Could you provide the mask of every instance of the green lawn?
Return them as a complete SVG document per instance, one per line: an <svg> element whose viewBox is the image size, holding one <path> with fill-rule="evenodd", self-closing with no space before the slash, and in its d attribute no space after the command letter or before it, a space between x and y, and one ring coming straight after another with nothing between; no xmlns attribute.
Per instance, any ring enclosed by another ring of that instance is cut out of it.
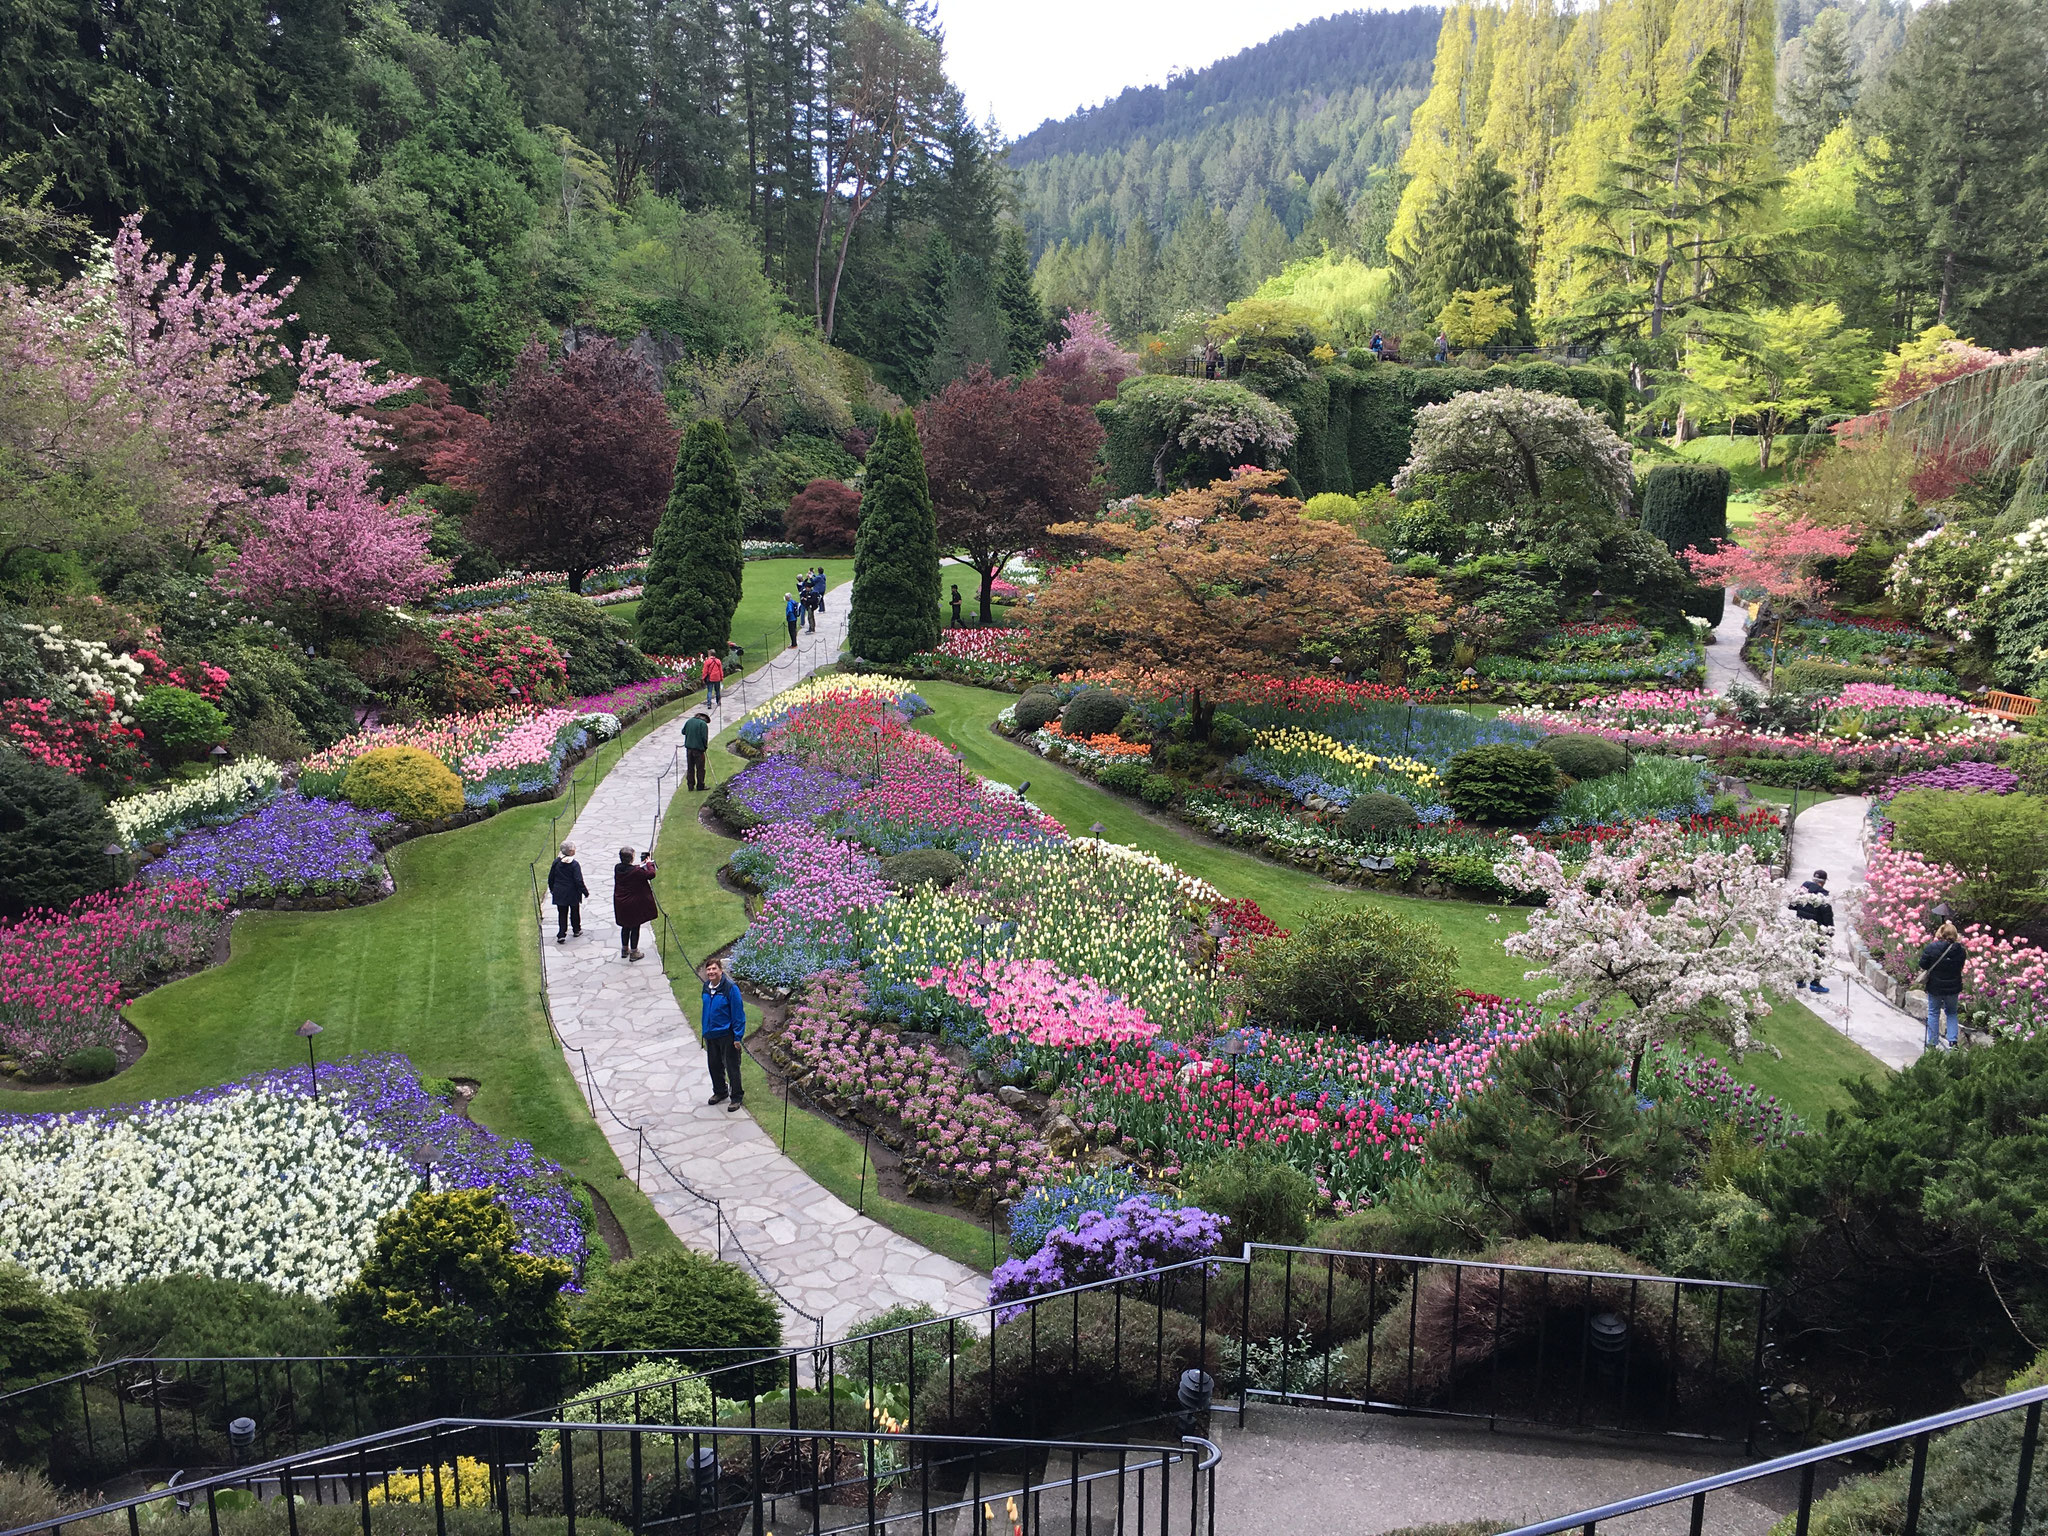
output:
<svg viewBox="0 0 2048 1536"><path fill-rule="evenodd" d="M515 809L463 829L410 841L390 851L397 892L370 906L335 912L242 914L234 924L230 961L139 998L126 1012L150 1044L140 1064L106 1083L55 1092L0 1091L0 1109L60 1110L178 1095L261 1070L304 1065L306 1048L294 1030L309 1017L323 1026L316 1045L322 1060L362 1051L403 1051L424 1075L474 1078L481 1084L471 1113L494 1131L529 1141L606 1196L637 1251L674 1242L666 1224L629 1180L587 1110L542 1012L529 861L547 858L573 813L569 797ZM579 769L574 803L580 806L599 775L642 734L667 727L682 706L672 705L637 723Z"/></svg>
<svg viewBox="0 0 2048 1536"><path fill-rule="evenodd" d="M828 587L836 588L851 577L853 561L849 558L818 557L778 559L747 562L743 596L734 617L732 639L744 648L746 670L767 662L788 645L783 616L783 593L793 592L799 574L821 564L828 576ZM604 611L635 624L640 606L639 600L610 607ZM836 604L848 601L845 591L828 591L828 603Z"/></svg>

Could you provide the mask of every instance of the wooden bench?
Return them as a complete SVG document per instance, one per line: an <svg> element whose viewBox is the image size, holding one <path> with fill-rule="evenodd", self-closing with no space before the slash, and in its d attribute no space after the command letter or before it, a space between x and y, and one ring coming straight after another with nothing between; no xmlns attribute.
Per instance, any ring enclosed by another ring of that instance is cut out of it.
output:
<svg viewBox="0 0 2048 1536"><path fill-rule="evenodd" d="M1983 707L1984 711L2008 720L2024 720L2033 718L2039 714L2042 702L2032 697L1992 690L1986 693Z"/></svg>

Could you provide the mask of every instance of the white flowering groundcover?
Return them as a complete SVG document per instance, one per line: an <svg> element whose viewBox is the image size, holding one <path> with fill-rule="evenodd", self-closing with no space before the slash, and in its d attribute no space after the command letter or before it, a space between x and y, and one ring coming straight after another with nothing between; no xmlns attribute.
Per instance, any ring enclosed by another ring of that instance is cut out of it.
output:
<svg viewBox="0 0 2048 1536"><path fill-rule="evenodd" d="M121 1285L187 1271L262 1284L324 1300L354 1279L372 1245L378 1219L403 1205L420 1186L419 1174L332 1101L243 1089L205 1103L159 1103L114 1116L28 1117L0 1126L0 1251L56 1291Z"/></svg>
<svg viewBox="0 0 2048 1536"><path fill-rule="evenodd" d="M354 1281L373 1245L378 1220L403 1206L426 1183L415 1158L432 1156L435 1189L486 1189L511 1213L525 1251L561 1257L579 1277L589 1241L584 1216L564 1171L525 1143L500 1139L425 1093L407 1057L371 1053L322 1065L319 1100L311 1098L304 1068L267 1073L180 1099L60 1115L0 1116L0 1260L13 1260L54 1290L115 1286L181 1272L259 1282L287 1292L325 1299Z"/></svg>

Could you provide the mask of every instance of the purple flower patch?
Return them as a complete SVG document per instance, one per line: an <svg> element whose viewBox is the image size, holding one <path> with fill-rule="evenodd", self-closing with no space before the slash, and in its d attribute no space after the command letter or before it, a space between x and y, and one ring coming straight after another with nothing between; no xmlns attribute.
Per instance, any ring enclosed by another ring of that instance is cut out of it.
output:
<svg viewBox="0 0 2048 1536"><path fill-rule="evenodd" d="M385 812L360 810L346 803L288 795L227 826L198 830L180 838L164 856L146 865L142 875L152 883L195 878L232 904L271 898L338 894L355 890L371 874L378 853L373 834L394 824L394 818Z"/></svg>

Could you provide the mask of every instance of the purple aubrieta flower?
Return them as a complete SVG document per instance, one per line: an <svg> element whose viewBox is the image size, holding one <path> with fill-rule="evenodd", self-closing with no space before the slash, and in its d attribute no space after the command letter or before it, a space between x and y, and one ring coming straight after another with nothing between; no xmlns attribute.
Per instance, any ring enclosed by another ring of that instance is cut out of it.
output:
<svg viewBox="0 0 2048 1536"><path fill-rule="evenodd" d="M1004 1262L991 1276L990 1303L1019 1302L1029 1296L1145 1272L1209 1256L1220 1246L1228 1218L1193 1207L1162 1207L1142 1193L1120 1202L1112 1212L1083 1211L1072 1228L1054 1227L1046 1236L1043 1246L1028 1258ZM998 1314L998 1322L1014 1317L1020 1309L1010 1308Z"/></svg>
<svg viewBox="0 0 2048 1536"><path fill-rule="evenodd" d="M385 812L362 810L342 802L287 794L230 825L194 831L178 839L167 853L144 867L142 876L153 883L195 878L232 903L247 900L333 894L354 889L372 872L377 855L375 834L394 825L395 818Z"/></svg>

